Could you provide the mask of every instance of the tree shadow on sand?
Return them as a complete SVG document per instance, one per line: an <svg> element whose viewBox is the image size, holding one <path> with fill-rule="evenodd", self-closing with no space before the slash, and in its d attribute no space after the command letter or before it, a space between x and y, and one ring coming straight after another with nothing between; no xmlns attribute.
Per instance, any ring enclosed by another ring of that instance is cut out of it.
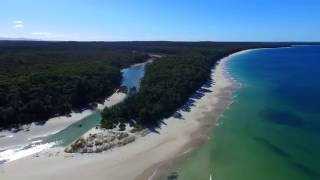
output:
<svg viewBox="0 0 320 180"><path fill-rule="evenodd" d="M174 112L169 116L166 118L173 117L178 120L185 120L181 112L190 112L192 107L195 107L195 103L199 100L204 97L206 93L209 93L213 91L207 88L211 88L214 83L211 78L187 100L184 105L180 107L177 111ZM147 128L150 132L160 134L159 128L160 130L162 127L167 125L165 121L164 120L160 120L160 121L149 123L144 125L144 128Z"/></svg>

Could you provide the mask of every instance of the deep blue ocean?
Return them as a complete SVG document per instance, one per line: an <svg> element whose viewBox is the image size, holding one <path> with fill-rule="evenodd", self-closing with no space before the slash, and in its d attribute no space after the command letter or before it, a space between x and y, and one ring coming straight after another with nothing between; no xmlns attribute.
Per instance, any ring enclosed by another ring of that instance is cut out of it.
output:
<svg viewBox="0 0 320 180"><path fill-rule="evenodd" d="M243 85L234 93L234 102L218 121L219 125L213 129L209 142L198 150L178 169L179 179L185 180L206 179L212 174L214 180L320 180L320 46L296 46L291 48L263 49L251 51L235 56L227 63L226 68L234 79Z"/></svg>

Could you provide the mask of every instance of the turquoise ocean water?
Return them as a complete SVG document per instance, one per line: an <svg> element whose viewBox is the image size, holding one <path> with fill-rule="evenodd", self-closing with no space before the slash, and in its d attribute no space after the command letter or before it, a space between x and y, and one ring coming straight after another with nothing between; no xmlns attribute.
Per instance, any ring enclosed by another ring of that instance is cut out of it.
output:
<svg viewBox="0 0 320 180"><path fill-rule="evenodd" d="M226 68L235 79L243 85L234 93L234 102L218 121L220 125L215 127L211 134L211 138L208 143L196 150L190 158L185 161L177 170L179 174L179 180L207 180L211 174L213 180L320 180L320 46L300 46L291 48L267 49L256 50L235 56L227 63Z"/></svg>

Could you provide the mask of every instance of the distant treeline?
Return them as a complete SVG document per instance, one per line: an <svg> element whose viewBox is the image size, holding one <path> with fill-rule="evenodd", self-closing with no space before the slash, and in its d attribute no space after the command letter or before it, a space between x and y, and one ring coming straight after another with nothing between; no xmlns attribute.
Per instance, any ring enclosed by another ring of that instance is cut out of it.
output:
<svg viewBox="0 0 320 180"><path fill-rule="evenodd" d="M237 51L251 48L264 47L276 47L281 45L259 44L242 44L234 43L217 45L216 43L212 45L205 43L195 43L191 46L188 42L186 46L180 47L178 46L171 48L175 50L165 57L157 60L147 66L145 75L141 83L140 91L135 95L126 99L124 102L110 108L106 108L102 114L103 118L102 123L102 127L111 128L120 123L122 124L129 122L134 125L141 126L152 123L153 124L164 118L171 116L176 110L185 104L190 96L196 92L210 77L211 68L223 57Z"/></svg>
<svg viewBox="0 0 320 180"><path fill-rule="evenodd" d="M164 41L154 42L56 42L34 41L0 41L0 127L43 121L53 116L68 114L72 109L79 110L110 95L119 85L121 81L120 69L136 63L142 62L149 58L149 54L165 54L164 58L153 63L147 67L145 79L143 79L140 92L114 108L104 111L104 122L112 123L127 121L131 119L137 120L141 124L151 120L155 121L167 116L184 103L189 96L206 81L209 75L209 67L215 63L221 57L235 51L256 47L267 47L282 46L287 44L261 43L227 43L205 42L168 42Z"/></svg>

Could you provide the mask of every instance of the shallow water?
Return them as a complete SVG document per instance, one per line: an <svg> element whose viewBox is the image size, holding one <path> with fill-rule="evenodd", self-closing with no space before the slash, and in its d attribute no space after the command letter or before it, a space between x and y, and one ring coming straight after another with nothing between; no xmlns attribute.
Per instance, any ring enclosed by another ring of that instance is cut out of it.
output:
<svg viewBox="0 0 320 180"><path fill-rule="evenodd" d="M120 72L122 72L123 82L122 80L122 85L124 85L128 87L128 93L132 93L130 89L135 88L138 90L140 86L140 82L143 76L144 76L145 68L146 63L142 63L137 65L132 66L129 68L124 69Z"/></svg>
<svg viewBox="0 0 320 180"><path fill-rule="evenodd" d="M56 142L56 145L63 146L67 145L79 138L82 135L97 125L98 125L102 118L100 113L98 112L94 112L93 114L76 123L73 124L67 128L60 132L54 135L49 138L49 142L53 142L52 141ZM134 87L139 88L141 79L144 75L145 63L143 63L121 70L123 79L122 81L122 85L127 86L129 90Z"/></svg>
<svg viewBox="0 0 320 180"><path fill-rule="evenodd" d="M65 146L69 144L77 139L92 128L99 124L102 118L100 112L93 112L92 114L81 120L71 125L65 129L55 134L49 136L32 138L26 139L25 142L21 142L21 144L17 144L14 146L8 144L7 146L2 144L0 154L0 165L6 162L9 162L37 153L54 146ZM140 81L144 75L145 63L143 63L121 70L123 78L122 84L128 87L129 89L133 87L139 88ZM14 141L15 133L11 133L10 141Z"/></svg>
<svg viewBox="0 0 320 180"><path fill-rule="evenodd" d="M219 125L214 128L208 143L194 152L191 158L178 168L179 180L209 179L211 173L214 180L271 180L297 180L320 179L320 71L320 47L305 46L301 47L257 50L235 56L227 63L226 67L230 73L242 86L234 95L234 102L218 121Z"/></svg>

